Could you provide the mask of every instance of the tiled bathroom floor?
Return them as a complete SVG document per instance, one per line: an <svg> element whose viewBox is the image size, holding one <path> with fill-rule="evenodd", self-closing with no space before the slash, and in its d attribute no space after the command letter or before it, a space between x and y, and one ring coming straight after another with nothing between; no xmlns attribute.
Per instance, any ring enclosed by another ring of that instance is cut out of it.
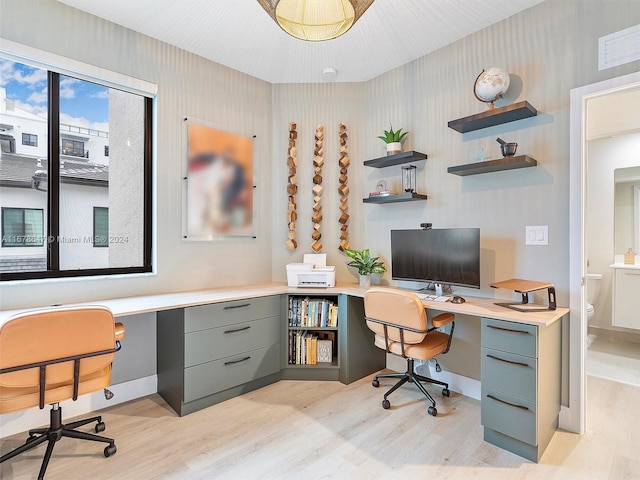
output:
<svg viewBox="0 0 640 480"><path fill-rule="evenodd" d="M623 383L640 386L640 343L608 338L605 336L589 334L588 339L587 362L587 374L593 376L604 378Z"/></svg>

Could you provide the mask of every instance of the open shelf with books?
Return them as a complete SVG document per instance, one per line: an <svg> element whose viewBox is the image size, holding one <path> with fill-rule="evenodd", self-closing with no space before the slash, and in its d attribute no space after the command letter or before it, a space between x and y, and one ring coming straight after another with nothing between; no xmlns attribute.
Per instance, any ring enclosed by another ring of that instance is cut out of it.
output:
<svg viewBox="0 0 640 480"><path fill-rule="evenodd" d="M337 378L339 366L338 355L338 335L339 307L338 296L312 295L289 295L288 299L287 316L288 320L287 335L287 366L291 368L313 368L321 372L321 378L328 376Z"/></svg>
<svg viewBox="0 0 640 480"><path fill-rule="evenodd" d="M281 310L287 312L282 325L283 335L282 363L281 377L286 380L332 380L348 384L369 374L381 370L385 365L385 352L374 345L374 337L364 321L363 299L343 294L333 295L318 289L312 291L283 295Z"/></svg>

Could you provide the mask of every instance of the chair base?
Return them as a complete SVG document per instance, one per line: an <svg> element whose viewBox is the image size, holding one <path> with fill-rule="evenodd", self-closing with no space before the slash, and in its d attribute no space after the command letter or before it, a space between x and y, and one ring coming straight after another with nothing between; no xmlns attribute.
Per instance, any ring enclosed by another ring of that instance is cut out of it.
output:
<svg viewBox="0 0 640 480"><path fill-rule="evenodd" d="M104 450L105 458L115 454L117 450L113 439L89 433L77 431L75 429L93 422L97 422L95 429L96 433L104 430L105 426L100 416L85 419L67 424L62 424L62 410L58 403L52 405L50 413L50 426L46 428L33 429L29 431L29 436L26 442L21 446L0 457L0 463L4 462L45 442L48 441L47 447L38 476L38 480L42 480L52 454L55 443L64 437L103 442L109 444Z"/></svg>
<svg viewBox="0 0 640 480"><path fill-rule="evenodd" d="M400 378L400 380L384 394L382 404L383 408L387 409L391 406L387 397L404 384L408 382L415 384L418 388L427 398L432 403L428 409L428 413L433 416L437 415L436 403L434 399L426 389L422 382L435 384L443 386L442 395L448 397L450 394L447 383L416 374L414 371L414 359L407 357L407 371L403 373L397 373L379 374L375 376L372 385L378 387L380 378Z"/></svg>

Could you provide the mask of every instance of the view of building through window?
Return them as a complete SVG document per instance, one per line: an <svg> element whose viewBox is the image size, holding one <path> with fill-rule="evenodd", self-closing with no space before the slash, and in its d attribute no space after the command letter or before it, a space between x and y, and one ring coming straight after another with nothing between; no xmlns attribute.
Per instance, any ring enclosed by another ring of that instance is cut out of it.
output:
<svg viewBox="0 0 640 480"><path fill-rule="evenodd" d="M140 96L68 76L49 73L45 70L6 60L0 59L0 206L2 210L2 241L0 247L0 273L45 271L55 265L54 270L65 271L142 267L145 261L144 227L145 223L145 98ZM49 115L59 118L59 136L54 142L49 137ZM57 166L52 171L58 171L59 189L50 189L50 159ZM51 83L60 87L50 94L49 78L56 78ZM48 151L60 152L56 158L48 159ZM49 195L54 214L49 221ZM49 102L60 106L57 110L50 108ZM56 254L52 262L46 256ZM50 220L55 224L47 231ZM57 248L48 248L53 241ZM38 234L40 242L33 240Z"/></svg>

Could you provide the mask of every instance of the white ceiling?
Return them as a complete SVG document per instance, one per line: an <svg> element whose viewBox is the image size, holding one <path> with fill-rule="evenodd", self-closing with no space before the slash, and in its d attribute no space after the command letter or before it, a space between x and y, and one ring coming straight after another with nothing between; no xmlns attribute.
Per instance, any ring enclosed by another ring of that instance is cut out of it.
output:
<svg viewBox="0 0 640 480"><path fill-rule="evenodd" d="M352 82L365 81L422 56L541 2L542 0L376 0L353 27L343 36L327 42L307 42L295 39L282 31L255 0L57 0L64 3L183 49L272 83L311 83L329 81ZM324 78L322 72L325 67L334 67L338 74L333 78Z"/></svg>

